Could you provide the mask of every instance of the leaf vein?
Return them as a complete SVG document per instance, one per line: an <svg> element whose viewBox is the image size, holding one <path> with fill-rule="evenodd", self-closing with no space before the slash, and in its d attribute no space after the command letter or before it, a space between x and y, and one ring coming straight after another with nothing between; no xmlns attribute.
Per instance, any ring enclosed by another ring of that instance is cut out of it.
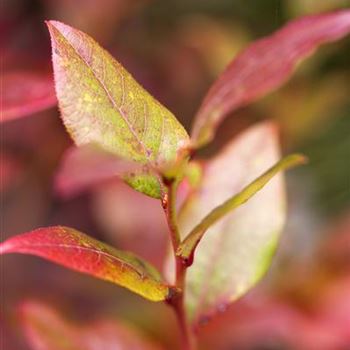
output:
<svg viewBox="0 0 350 350"><path fill-rule="evenodd" d="M149 160L149 156L151 153L144 144L135 131L128 120L127 117L122 109L116 103L114 99L111 95L108 89L102 80L96 74L94 70L89 63L79 52L69 41L68 39L67 39L61 34L63 36L64 40L68 42L68 43L72 48L75 52L90 70L105 92L110 102L114 109L116 109L121 116L124 121L127 125L130 131L139 145L140 145L146 158ZM122 78L122 82L124 81L124 77L122 73L119 70L117 66L117 70ZM122 87L122 97L124 93L125 95L125 89L126 88Z"/></svg>

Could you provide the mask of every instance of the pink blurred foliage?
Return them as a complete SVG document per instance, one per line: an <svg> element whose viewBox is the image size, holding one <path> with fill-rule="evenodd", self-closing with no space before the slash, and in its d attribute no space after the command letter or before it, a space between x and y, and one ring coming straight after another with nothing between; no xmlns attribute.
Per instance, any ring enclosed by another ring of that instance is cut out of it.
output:
<svg viewBox="0 0 350 350"><path fill-rule="evenodd" d="M2 82L1 101L2 109L1 122L6 121L27 116L56 105L57 101L54 89L52 74L45 74L38 72L21 70L21 71L8 72L1 76Z"/></svg>
<svg viewBox="0 0 350 350"><path fill-rule="evenodd" d="M68 198L90 189L105 181L119 178L126 173L141 168L135 163L121 159L114 155L99 149L91 145L80 147L72 147L67 150L63 156L55 178L55 188L58 194L64 198Z"/></svg>
<svg viewBox="0 0 350 350"><path fill-rule="evenodd" d="M23 302L18 309L21 322L27 340L33 350L113 350L117 349L124 350L160 350L161 348L139 332L132 328L115 320L98 320L82 325L64 320L54 309L45 304L33 300Z"/></svg>
<svg viewBox="0 0 350 350"><path fill-rule="evenodd" d="M99 226L110 241L120 248L134 252L149 261L160 269L162 269L168 246L167 245L168 229L161 205L158 200L148 197L132 189L122 182L117 180L102 184L93 192L93 212Z"/></svg>
<svg viewBox="0 0 350 350"><path fill-rule="evenodd" d="M260 295L255 293L249 295L230 307L228 311L209 325L203 327L199 333L205 349L211 349L214 344L216 349L225 350L234 348L245 349L251 349L257 347L264 347L273 348L278 347L305 350L318 349L322 350L341 349L345 349L349 342L348 335L343 335L343 329L338 326L347 327L347 323L336 324L324 315L307 314L301 310L295 307L292 303L269 296Z"/></svg>

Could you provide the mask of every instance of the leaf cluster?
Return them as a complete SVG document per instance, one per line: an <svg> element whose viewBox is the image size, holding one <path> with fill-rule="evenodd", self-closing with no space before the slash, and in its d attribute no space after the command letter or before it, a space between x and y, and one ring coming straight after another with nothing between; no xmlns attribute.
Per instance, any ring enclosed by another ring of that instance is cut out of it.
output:
<svg viewBox="0 0 350 350"><path fill-rule="evenodd" d="M55 21L47 22L51 37L56 95L64 124L76 145L65 156L56 178L56 188L62 195L71 195L105 179L119 177L137 191L160 200L168 219L170 235L173 243L177 274L190 266L187 278L173 282L175 276L169 276L170 283L150 264L131 253L120 251L71 228L63 227L47 227L10 238L0 245L0 253L22 253L36 255L67 267L122 286L152 301L173 301L180 295L185 295L185 312L194 324L224 309L234 300L246 292L263 276L269 265L283 227L286 213L284 186L281 172L306 162L304 156L296 154L281 158L276 127L272 122L264 122L248 129L231 142L214 158L199 162L194 159L195 151L211 142L221 121L236 110L264 96L284 83L301 60L309 56L319 45L337 40L350 33L350 10L294 20L275 33L252 44L236 57L210 89L196 115L190 136L173 114L142 87L123 66L86 34L65 24ZM189 184L180 208L175 200L184 183ZM52 104L53 97L43 95L42 109ZM5 113L9 118L13 118L13 108Z"/></svg>

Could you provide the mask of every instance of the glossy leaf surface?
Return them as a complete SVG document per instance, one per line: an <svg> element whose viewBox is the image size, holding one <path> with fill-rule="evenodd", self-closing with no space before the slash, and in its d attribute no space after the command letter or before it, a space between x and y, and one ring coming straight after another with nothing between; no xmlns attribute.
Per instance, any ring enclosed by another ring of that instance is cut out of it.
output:
<svg viewBox="0 0 350 350"><path fill-rule="evenodd" d="M154 166L170 163L176 160L178 150L187 144L188 136L183 127L171 113L140 86L126 70L107 52L103 49L90 37L84 33L57 21L49 21L48 25L52 42L52 52L56 91L64 123L69 132L77 145L83 145L89 143L96 144L105 150L126 159Z"/></svg>
<svg viewBox="0 0 350 350"><path fill-rule="evenodd" d="M123 350L153 350L160 349L157 345L153 345L147 338L135 330L125 325L114 320L98 320L86 325L78 325L64 319L52 308L36 301L27 301L21 305L19 310L23 329L27 340L33 350L114 350L118 349Z"/></svg>
<svg viewBox="0 0 350 350"><path fill-rule="evenodd" d="M0 245L0 254L13 253L20 253L33 255L41 257L66 267L122 286L152 301L161 301L167 298L169 291L169 287L161 281L159 274L154 268L144 261L130 253L119 251L80 232L71 228L57 226L55 227L42 228L10 238Z"/></svg>
<svg viewBox="0 0 350 350"><path fill-rule="evenodd" d="M287 23L283 28L269 36L259 40L252 44L236 57L213 85L206 96L195 118L192 135L193 143L198 147L210 142L214 136L217 126L229 113L262 97L277 88L287 80L299 62L310 55L322 44L338 40L350 32L350 10L336 12L322 15L316 15L300 18Z"/></svg>
<svg viewBox="0 0 350 350"><path fill-rule="evenodd" d="M187 278L186 301L189 314L194 323L225 309L229 303L236 299L248 290L260 279L267 269L276 246L285 218L285 210L284 187L281 175L276 175L266 186L247 202L209 228L198 245L195 254L193 265L189 268ZM180 215L180 229L182 234L189 232L207 215L215 208L240 191L253 180L276 162L280 157L275 127L267 122L249 129L232 142L215 158L211 160L204 166L201 186L195 194L190 197Z"/></svg>
<svg viewBox="0 0 350 350"><path fill-rule="evenodd" d="M23 117L46 109L53 106L57 103L54 88L53 78L45 74L28 71L14 71L10 72L2 73L1 80L1 121L3 122Z"/></svg>

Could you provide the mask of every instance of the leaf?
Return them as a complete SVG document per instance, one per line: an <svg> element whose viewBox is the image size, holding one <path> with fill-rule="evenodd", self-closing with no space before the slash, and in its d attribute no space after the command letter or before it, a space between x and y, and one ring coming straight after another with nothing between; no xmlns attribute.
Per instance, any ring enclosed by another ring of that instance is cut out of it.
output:
<svg viewBox="0 0 350 350"><path fill-rule="evenodd" d="M119 251L80 232L71 228L58 226L52 227L42 228L26 233L12 237L4 242L0 246L0 254L13 253L19 253L35 255L72 269L122 286L152 301L158 301L165 300L171 291L170 288L161 281L159 274L152 266L130 253Z"/></svg>
<svg viewBox="0 0 350 350"><path fill-rule="evenodd" d="M245 187L238 193L234 195L218 206L214 209L206 216L202 220L197 226L195 226L180 245L176 253L176 255L181 257L186 261L190 260L192 262L194 251L202 237L209 228L235 209L244 204L267 184L274 176L280 172L304 163L306 162L305 156L298 154L294 154L286 157L281 160Z"/></svg>
<svg viewBox="0 0 350 350"><path fill-rule="evenodd" d="M27 301L21 304L19 308L22 326L27 340L33 350L113 350L117 349L124 350L153 350L160 349L158 346L152 343L138 331L115 320L98 320L86 325L79 325L69 322L64 319L53 309L45 304L34 301Z"/></svg>
<svg viewBox="0 0 350 350"><path fill-rule="evenodd" d="M119 158L115 155L100 149L93 145L90 144L79 147L72 147L65 153L62 161L55 178L55 186L58 193L64 197L69 197L74 195L106 180L121 177L129 172L139 170L141 166L136 163Z"/></svg>
<svg viewBox="0 0 350 350"><path fill-rule="evenodd" d="M285 208L284 187L281 174L273 178L267 185L246 203L209 228L197 247L193 264L188 270L186 290L186 306L192 322L196 323L225 309L229 303L238 298L248 290L262 277L269 265L285 220ZM196 193L192 195L185 205L179 217L179 225L181 233L189 232L214 209L240 191L280 158L275 125L265 122L249 129L231 143L215 158L211 160L204 166L201 185Z"/></svg>
<svg viewBox="0 0 350 350"><path fill-rule="evenodd" d="M308 16L291 21L280 30L265 38L259 40L250 45L234 59L209 90L195 118L192 134L192 141L195 147L203 146L212 140L219 123L230 113L262 97L282 85L289 77L299 62L313 53L322 44L338 40L350 32L350 9L327 14Z"/></svg>
<svg viewBox="0 0 350 350"><path fill-rule="evenodd" d="M1 77L2 82L1 95L1 122L4 122L27 116L54 106L57 102L54 89L52 78L45 74L24 70L22 71L5 72Z"/></svg>
<svg viewBox="0 0 350 350"><path fill-rule="evenodd" d="M78 146L90 143L96 144L106 151L113 153L122 158L135 161L152 167L175 162L180 149L188 144L188 136L185 130L173 115L138 84L126 70L108 53L97 44L94 40L84 33L57 21L49 21L47 24L50 32L52 43L52 54L54 70L56 91L64 123L68 131ZM138 188L143 188L138 181L147 182L149 187L159 187L159 183L153 178L146 177L140 180L132 179L131 183ZM153 189L158 192L159 197L159 188Z"/></svg>

